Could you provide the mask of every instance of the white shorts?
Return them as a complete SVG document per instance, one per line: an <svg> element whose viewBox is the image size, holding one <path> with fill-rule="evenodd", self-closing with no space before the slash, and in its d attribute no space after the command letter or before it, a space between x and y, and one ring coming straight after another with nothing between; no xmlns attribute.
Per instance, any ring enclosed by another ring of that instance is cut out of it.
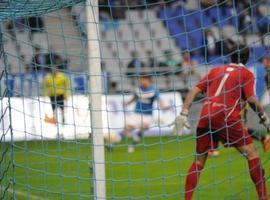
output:
<svg viewBox="0 0 270 200"><path fill-rule="evenodd" d="M138 128L147 127L152 123L153 119L152 115L141 114L137 113L134 113L130 115L126 118L126 126L131 126L135 128Z"/></svg>

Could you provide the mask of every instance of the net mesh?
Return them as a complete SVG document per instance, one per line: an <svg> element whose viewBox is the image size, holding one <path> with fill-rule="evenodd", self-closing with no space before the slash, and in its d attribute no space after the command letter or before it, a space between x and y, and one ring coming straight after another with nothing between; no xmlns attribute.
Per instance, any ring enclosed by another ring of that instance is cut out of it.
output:
<svg viewBox="0 0 270 200"><path fill-rule="evenodd" d="M8 0L0 2L1 85L0 89L1 97L0 172L0 199L103 199L95 191L99 184L106 184L106 199L183 199L185 178L189 165L193 161L196 135L196 125L199 119L204 96L200 96L193 102L189 117L192 130L185 129L178 135L173 134L171 124L182 109L182 100L191 87L213 68L230 62L228 50L236 43L246 43L252 52L247 67L254 73L256 80L256 94L268 108L269 98L264 80L265 70L261 60L269 55L269 1L196 1L192 0L180 1L126 1L116 0L100 1L98 6L79 0L37 1ZM257 199L256 192L249 175L247 163L237 151L219 146L220 155L208 159L193 199ZM94 167L97 162L92 150L101 148L92 138L94 130L102 130L104 137L105 158L104 162L106 175L104 180L99 178ZM268 175L270 154L264 154L260 139L265 133L255 114L249 110L247 117L247 125L254 130L263 165ZM87 49L94 39L89 37L89 23L99 28L97 34L99 57L93 57ZM102 94L101 104L103 109L97 110L89 101L90 92ZM101 74L94 74L89 71L93 60L101 59ZM101 79L102 91L96 91L88 81L97 77ZM103 127L97 127L90 119L97 111L102 117ZM99 18L89 19L87 13L99 9ZM137 86L143 82L150 85L146 91ZM130 102L136 93L135 102ZM138 99L144 102L137 103Z"/></svg>

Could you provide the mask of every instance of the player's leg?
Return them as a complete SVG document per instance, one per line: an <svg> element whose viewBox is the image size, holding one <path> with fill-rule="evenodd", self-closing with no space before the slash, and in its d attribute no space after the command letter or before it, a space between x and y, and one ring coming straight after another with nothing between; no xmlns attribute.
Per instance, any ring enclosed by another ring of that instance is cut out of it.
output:
<svg viewBox="0 0 270 200"><path fill-rule="evenodd" d="M129 137L131 133L134 129L135 128L133 124L126 124L124 128L120 133L121 142L123 140L125 140L127 144L128 140L127 142L128 135Z"/></svg>
<svg viewBox="0 0 270 200"><path fill-rule="evenodd" d="M262 140L264 136L261 132L256 132L255 130L248 128L248 132L251 136L252 138L258 141L262 141Z"/></svg>
<svg viewBox="0 0 270 200"><path fill-rule="evenodd" d="M128 141L127 140L128 136L130 136L130 133L134 130L135 126L134 128L133 124L126 124L124 128L117 137L116 141L117 141L116 143L115 140L112 140L111 142L110 134L108 134L108 136L109 140L108 138L107 141L110 142L106 144L105 147L108 151L112 151L114 146L121 141L125 139L127 144ZM128 152L130 151L128 146Z"/></svg>
<svg viewBox="0 0 270 200"><path fill-rule="evenodd" d="M136 113L132 113L130 116L129 114L125 120L125 126L123 130L120 134L122 138L127 138L125 137L130 136L131 132L135 129L140 127L140 115L139 115Z"/></svg>
<svg viewBox="0 0 270 200"><path fill-rule="evenodd" d="M186 177L185 188L185 200L191 200L192 198L193 193L196 188L197 184L198 184L201 171L204 167L205 161L206 163L207 156L207 152L204 154L200 155L196 155L194 161L191 165L188 171L188 173Z"/></svg>
<svg viewBox="0 0 270 200"><path fill-rule="evenodd" d="M144 134L144 131L148 129L150 124L152 120L152 115L143 115L143 114L139 117L141 118L140 121L140 126L138 130L134 136L134 140L135 144L139 143Z"/></svg>
<svg viewBox="0 0 270 200"><path fill-rule="evenodd" d="M122 141L122 138L120 134L112 130L108 130L104 132L105 145L105 149L108 151L112 151L115 146Z"/></svg>
<svg viewBox="0 0 270 200"><path fill-rule="evenodd" d="M55 124L56 122L55 118L56 108L56 97L54 96L50 96L50 101L53 113L53 117L49 117L46 113L45 117L45 121L48 123L50 123Z"/></svg>
<svg viewBox="0 0 270 200"><path fill-rule="evenodd" d="M259 199L260 200L268 200L268 197L266 185L264 173L264 170L261 164L258 152L253 142L249 144L238 147L237 148L247 159L249 168L249 172L252 180L255 185Z"/></svg>
<svg viewBox="0 0 270 200"><path fill-rule="evenodd" d="M144 133L149 127L152 121L152 115L140 114L140 117L138 130L132 137L132 145L133 151L135 150L135 146L140 142L144 134Z"/></svg>
<svg viewBox="0 0 270 200"><path fill-rule="evenodd" d="M146 124L141 128L140 128L138 132L137 133L137 134L140 140L144 135L144 131L148 129L149 126Z"/></svg>
<svg viewBox="0 0 270 200"><path fill-rule="evenodd" d="M141 128L138 129L138 131L133 133L132 138L132 142L130 146L129 144L128 151L130 153L131 153L135 151L135 149L136 145L140 143L141 139L141 138L143 135L144 130L147 130L145 129L141 127Z"/></svg>
<svg viewBox="0 0 270 200"><path fill-rule="evenodd" d="M65 121L65 111L64 106L60 106L62 119L62 122L64 125Z"/></svg>
<svg viewBox="0 0 270 200"><path fill-rule="evenodd" d="M270 135L266 134L268 135L264 135L262 132L258 132L254 130L249 128L248 131L252 138L256 140L261 142L263 147L264 152L268 151L270 148Z"/></svg>
<svg viewBox="0 0 270 200"><path fill-rule="evenodd" d="M62 122L64 125L65 121L65 115L64 100L64 96L63 95L59 95L57 98L57 106L60 108L61 112Z"/></svg>
<svg viewBox="0 0 270 200"><path fill-rule="evenodd" d="M131 135L132 143L128 145L128 150L127 148L128 153L133 153L135 151L134 142L134 135L132 135L131 134L131 132L137 128L136 126L132 125L127 125L127 126L124 133L124 137L128 136L128 135Z"/></svg>
<svg viewBox="0 0 270 200"><path fill-rule="evenodd" d="M57 107L57 96L53 96L52 98L51 96L51 106L52 104L53 115L54 119L56 119Z"/></svg>
<svg viewBox="0 0 270 200"><path fill-rule="evenodd" d="M123 130L120 134L121 138L121 140L126 139L126 143L128 143L128 139L127 141L128 136L131 136L132 131L137 128L139 127L139 116L135 113L132 114L126 118L126 122L125 126ZM129 144L128 147L127 151L130 153L134 152L134 148L132 144ZM133 136L132 139L133 141Z"/></svg>
<svg viewBox="0 0 270 200"><path fill-rule="evenodd" d="M219 156L220 153L219 150L215 149L211 150L208 151L208 156L214 157Z"/></svg>
<svg viewBox="0 0 270 200"><path fill-rule="evenodd" d="M204 167L205 163L206 162L209 149L214 148L216 147L213 147L218 145L214 142L213 142L211 133L209 133L208 129L199 129L198 127L197 131L196 146L196 153L195 158L188 171L185 184L185 200L191 200L192 198L193 193L196 188L197 184L198 184L201 171Z"/></svg>
<svg viewBox="0 0 270 200"><path fill-rule="evenodd" d="M249 168L249 171L251 178L255 185L258 194L259 200L268 200L265 182L264 171L262 167L257 149L253 142L251 137L247 130L242 123L236 123L232 126L229 127L227 131L227 136L225 133L220 135L224 141L225 137L229 138L229 142L225 140L227 144L231 144L231 146L233 146L245 156L247 160Z"/></svg>
<svg viewBox="0 0 270 200"><path fill-rule="evenodd" d="M129 148L131 149L128 151L134 152L135 148L136 145L139 144L144 134L144 131L148 129L149 125L145 123L138 129L138 131L133 134L132 137L132 144Z"/></svg>
<svg viewBox="0 0 270 200"><path fill-rule="evenodd" d="M127 138L127 136L129 136L131 132L135 129L135 126L132 124L126 124L123 130L120 134L122 138Z"/></svg>
<svg viewBox="0 0 270 200"><path fill-rule="evenodd" d="M214 143L218 145L213 146L208 152L208 156L214 157L219 155L220 153L218 149L219 140L218 135L219 134L213 134L213 138L212 136L214 142L216 142Z"/></svg>
<svg viewBox="0 0 270 200"><path fill-rule="evenodd" d="M268 134L264 136L262 141L261 141L263 146L264 152L268 152L266 151L270 150L270 135Z"/></svg>

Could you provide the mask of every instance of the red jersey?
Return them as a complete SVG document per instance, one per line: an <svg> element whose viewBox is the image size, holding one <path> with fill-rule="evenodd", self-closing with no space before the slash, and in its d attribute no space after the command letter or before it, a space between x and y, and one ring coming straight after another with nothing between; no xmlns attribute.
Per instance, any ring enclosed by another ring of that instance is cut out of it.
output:
<svg viewBox="0 0 270 200"><path fill-rule="evenodd" d="M241 101L245 100L254 95L254 76L246 67L242 65L231 64L212 69L196 86L206 93L206 98L202 109L200 121L197 127L207 127L211 126L214 130L222 127L226 124L228 125L240 120L241 120L240 111L241 113L242 106Z"/></svg>

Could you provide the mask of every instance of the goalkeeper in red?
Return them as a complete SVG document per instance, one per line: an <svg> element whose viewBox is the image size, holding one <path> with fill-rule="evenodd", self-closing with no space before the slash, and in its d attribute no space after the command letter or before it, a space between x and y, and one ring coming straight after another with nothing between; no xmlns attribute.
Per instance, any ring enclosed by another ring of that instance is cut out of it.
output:
<svg viewBox="0 0 270 200"><path fill-rule="evenodd" d="M196 146L196 153L194 161L190 167L186 178L185 187L185 200L191 200L194 191L199 180L200 173L204 166L207 159L207 152L212 149L216 149L219 140L227 147L235 147L242 155L246 157L248 163L250 176L256 188L259 200L268 200L264 171L260 161L259 155L250 135L242 122L240 113L243 106L243 101L248 103L250 106L258 115L262 124L269 130L269 120L262 107L256 98L254 92L254 75L244 66L249 58L249 49L243 45L239 45L231 51L231 64L212 69L188 94L186 98L180 115L176 118L175 125L176 130L186 124L190 107L195 97L202 92L206 93L206 98L204 102L199 123L197 127Z"/></svg>

